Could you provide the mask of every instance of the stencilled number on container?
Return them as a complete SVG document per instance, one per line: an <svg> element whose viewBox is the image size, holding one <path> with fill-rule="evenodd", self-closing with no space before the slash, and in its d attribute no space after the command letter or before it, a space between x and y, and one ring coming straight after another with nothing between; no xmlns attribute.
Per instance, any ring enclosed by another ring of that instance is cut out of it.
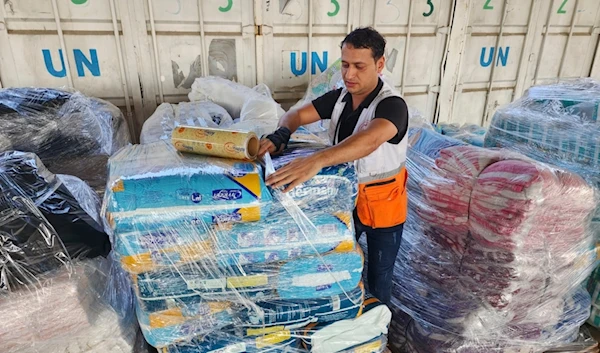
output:
<svg viewBox="0 0 600 353"><path fill-rule="evenodd" d="M428 17L431 16L434 11L434 3L433 5L432 0L427 0L427 5L429 6L429 10L428 12L424 12L423 15L424 17Z"/></svg>
<svg viewBox="0 0 600 353"><path fill-rule="evenodd" d="M565 9L564 8L568 1L569 0L563 0L563 1L557 12L557 14L565 14L567 13Z"/></svg>
<svg viewBox="0 0 600 353"><path fill-rule="evenodd" d="M396 22L399 18L401 13L400 9L393 3L392 4L392 0L388 0L386 4L386 5L394 8L395 10L395 18L394 16L390 16L387 18L393 18L393 20L389 20L383 21L381 22L386 24L388 23L392 23ZM389 15L391 10L386 8L385 13Z"/></svg>
<svg viewBox="0 0 600 353"><path fill-rule="evenodd" d="M340 8L340 6L337 0L330 0L331 3L335 6L335 10L330 12L327 12L327 15L330 17L336 16L339 12Z"/></svg>
<svg viewBox="0 0 600 353"><path fill-rule="evenodd" d="M492 4L491 6L491 1L493 0L484 0L486 1L483 7L484 10L493 10L494 8Z"/></svg>
<svg viewBox="0 0 600 353"><path fill-rule="evenodd" d="M219 7L219 11L223 12L227 12L230 11L233 5L233 0L227 0L227 5L224 7Z"/></svg>

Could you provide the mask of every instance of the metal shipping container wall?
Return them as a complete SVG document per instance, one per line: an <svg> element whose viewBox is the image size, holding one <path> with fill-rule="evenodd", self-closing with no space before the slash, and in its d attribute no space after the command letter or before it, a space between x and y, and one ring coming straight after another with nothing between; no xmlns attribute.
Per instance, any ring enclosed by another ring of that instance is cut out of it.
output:
<svg viewBox="0 0 600 353"><path fill-rule="evenodd" d="M373 26L387 38L385 75L389 77L406 97L407 103L432 118L435 110L452 4L450 0L430 0L420 1L398 0L331 0L327 1L307 0L290 0L286 1L264 1L262 11L262 29L261 44L262 60L258 60L258 80L270 86L277 100L297 100L301 98L311 77L320 73L341 56L340 43L348 32L357 27Z"/></svg>
<svg viewBox="0 0 600 353"><path fill-rule="evenodd" d="M348 32L359 26L373 26L388 39L385 75L391 78L411 106L419 110L432 120L487 125L497 107L518 98L533 84L556 82L560 79L592 76L600 79L600 49L598 42L600 23L600 1L596 0L126 0L4 0L0 9L0 87L25 86L70 87L113 102L125 111L133 133L136 137L144 122L161 102L176 102L185 100L195 78L208 75L220 76L252 86L258 83L268 84L277 100L291 105L302 97L308 82L340 57L340 41Z"/></svg>
<svg viewBox="0 0 600 353"><path fill-rule="evenodd" d="M522 96L525 90L535 84L552 83L562 79L588 77L592 72L592 66L597 53L600 1L596 0L457 0L448 47L448 58L443 75L439 109L436 113L437 120L460 123L489 124L496 108Z"/></svg>
<svg viewBox="0 0 600 353"><path fill-rule="evenodd" d="M178 102L187 99L187 95L195 78L208 75L226 78L250 86L254 85L256 81L255 63L254 14L252 1L235 0L136 0L143 4L145 13L144 23L148 41L152 43L150 60L153 65L154 74L146 77L144 83L153 86L157 102Z"/></svg>
<svg viewBox="0 0 600 353"><path fill-rule="evenodd" d="M91 95L106 99L123 108L127 115L133 132L135 128L133 117L134 110L138 110L138 119L142 119L139 83L126 74L127 70L134 75L138 70L134 61L124 49L126 42L123 35L125 26L131 25L118 0L93 1L77 0L68 1L60 0L9 0L3 2L0 12L0 87L27 86L70 87ZM126 62L133 62L127 68Z"/></svg>

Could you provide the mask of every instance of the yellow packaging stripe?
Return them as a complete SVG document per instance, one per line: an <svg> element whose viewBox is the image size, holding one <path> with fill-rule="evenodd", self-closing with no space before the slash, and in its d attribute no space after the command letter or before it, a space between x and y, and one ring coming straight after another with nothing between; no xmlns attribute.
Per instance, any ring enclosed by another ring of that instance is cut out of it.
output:
<svg viewBox="0 0 600 353"><path fill-rule="evenodd" d="M189 317L184 317L182 310L179 308L172 308L149 314L150 328L161 328L176 325L182 324L189 320ZM231 307L231 302L211 302L207 304L210 310L210 314L215 314L219 312L225 311Z"/></svg>
<svg viewBox="0 0 600 353"><path fill-rule="evenodd" d="M333 215L346 225L349 229L350 228L352 219L352 214L349 212L343 212L339 211L341 212L335 212Z"/></svg>
<svg viewBox="0 0 600 353"><path fill-rule="evenodd" d="M173 261L173 264L185 263L197 261L206 257L212 254L212 244L209 240L205 240L185 245L161 249L160 252L165 254L165 258L168 258L168 253L178 253L181 258L177 261ZM157 265L152 257L151 253L140 254L121 257L121 263L123 268L130 273L138 273L150 271L155 269Z"/></svg>
<svg viewBox="0 0 600 353"><path fill-rule="evenodd" d="M353 251L355 248L355 242L351 240L347 240L340 242L340 243L334 250L334 252L339 253L344 253Z"/></svg>
<svg viewBox="0 0 600 353"><path fill-rule="evenodd" d="M252 160L256 158L259 148L259 140L257 136L254 132L243 132L231 130L187 126L183 126L173 130L171 140L176 149L182 152L194 153L204 155L236 159Z"/></svg>
<svg viewBox="0 0 600 353"><path fill-rule="evenodd" d="M247 333L246 331L247 336L256 336L268 334L284 330L285 326L272 326L274 327L269 327L257 329L247 329Z"/></svg>
<svg viewBox="0 0 600 353"><path fill-rule="evenodd" d="M116 193L117 192L121 192L125 191L124 184L123 180L119 180L112 186L111 191Z"/></svg>
<svg viewBox="0 0 600 353"><path fill-rule="evenodd" d="M214 314L215 313L227 310L227 309L231 308L231 303L229 302L209 302L208 305L210 312Z"/></svg>
<svg viewBox="0 0 600 353"><path fill-rule="evenodd" d="M379 352L381 349L381 342L377 341L376 342L372 342L355 348L354 351L356 353L364 353Z"/></svg>
<svg viewBox="0 0 600 353"><path fill-rule="evenodd" d="M241 208L237 211L241 216L242 221L245 222L249 222L260 221L261 219L261 211L260 207L256 206L258 207L251 207Z"/></svg>
<svg viewBox="0 0 600 353"><path fill-rule="evenodd" d="M259 175L255 173L250 173L252 174L247 174L243 176L237 177L230 177L231 181L232 180L245 189L258 199L260 199L261 195L261 180Z"/></svg>
<svg viewBox="0 0 600 353"><path fill-rule="evenodd" d="M263 286L268 284L268 277L265 275L254 275L252 276L247 276L231 277L227 278L227 288L239 288L252 287Z"/></svg>
<svg viewBox="0 0 600 353"><path fill-rule="evenodd" d="M280 331L275 333L263 336L256 339L256 348L261 349L275 344L280 343L291 338L291 333L288 329L283 331Z"/></svg>
<svg viewBox="0 0 600 353"><path fill-rule="evenodd" d="M190 318L185 318L180 308L173 308L156 313L152 313L149 315L150 327L153 328L162 328L170 326L182 324L186 322Z"/></svg>

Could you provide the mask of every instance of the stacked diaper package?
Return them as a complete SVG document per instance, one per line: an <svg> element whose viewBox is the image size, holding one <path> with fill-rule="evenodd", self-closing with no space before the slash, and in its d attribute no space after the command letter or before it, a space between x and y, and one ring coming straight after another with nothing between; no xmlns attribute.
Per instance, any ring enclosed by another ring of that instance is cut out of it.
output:
<svg viewBox="0 0 600 353"><path fill-rule="evenodd" d="M395 315L390 330L391 349L397 352L541 352L570 343L579 337L579 328L589 316L590 297L581 284L591 272L596 258L595 243L590 221L598 199L594 189L576 174L536 161L516 152L479 148L425 129L411 130L407 166L408 170L409 212L395 269L392 308Z"/></svg>
<svg viewBox="0 0 600 353"><path fill-rule="evenodd" d="M0 90L0 152L12 150L35 153L52 173L76 176L89 184L99 195L103 194L106 183L106 164L109 156L130 142L129 130L123 115L117 107L103 100L86 96L81 93L49 88L9 88Z"/></svg>
<svg viewBox="0 0 600 353"><path fill-rule="evenodd" d="M101 240L92 216L85 209L94 205L77 200L85 192L96 195L91 189L70 192L70 187L86 185L79 180L63 179L48 172L34 154L12 151L0 155L0 260L0 314L2 321L0 336L3 352L14 353L36 353L41 352L76 353L112 352L129 353L134 352L134 342L137 326L133 318L132 292L127 284L130 280L109 258L95 255L97 242Z"/></svg>
<svg viewBox="0 0 600 353"><path fill-rule="evenodd" d="M498 110L495 114L485 139L485 146L509 148L524 154L534 159L560 167L580 175L596 188L600 187L600 123L599 116L600 94L600 83L591 79L580 79L557 84L531 87L522 98ZM600 300L598 296L600 288L597 271L589 280L588 286L593 299L592 314L589 321L592 325L600 326ZM596 233L596 241L600 241L600 205L599 203L593 222Z"/></svg>
<svg viewBox="0 0 600 353"><path fill-rule="evenodd" d="M319 174L286 195L265 185L265 168L255 162L182 154L164 141L126 147L110 159L109 166L109 182L105 199L104 216L111 231L111 239L122 268L130 274L136 296L138 320L146 340L161 352L291 352L384 351L391 312L375 300L365 300L365 290L361 282L363 256L355 241L351 215L356 195L356 176L352 164L343 164L323 169ZM312 154L324 146L296 144L266 166L275 170L294 160Z"/></svg>

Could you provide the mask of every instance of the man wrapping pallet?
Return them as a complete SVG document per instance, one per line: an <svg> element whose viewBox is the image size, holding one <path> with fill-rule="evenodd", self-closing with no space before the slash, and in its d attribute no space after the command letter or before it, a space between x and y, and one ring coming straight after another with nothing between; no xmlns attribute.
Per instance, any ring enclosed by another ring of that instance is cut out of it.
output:
<svg viewBox="0 0 600 353"><path fill-rule="evenodd" d="M281 117L278 130L261 140L259 155L283 152L292 133L302 126L324 119L331 119L329 137L333 146L305 158L296 159L267 178L267 184L273 187L286 186L285 193L316 175L324 167L354 161L359 179L359 191L354 216L357 241L363 232L367 234L368 256L369 267L367 277L371 293L386 304L390 303L394 264L400 245L404 223L407 215L407 195L406 190L407 172L405 166L407 148L408 108L401 96L379 77L385 65L384 53L386 41L378 32L371 28L359 28L347 35L341 45L342 72L345 88L331 91L295 110L291 110Z"/></svg>

